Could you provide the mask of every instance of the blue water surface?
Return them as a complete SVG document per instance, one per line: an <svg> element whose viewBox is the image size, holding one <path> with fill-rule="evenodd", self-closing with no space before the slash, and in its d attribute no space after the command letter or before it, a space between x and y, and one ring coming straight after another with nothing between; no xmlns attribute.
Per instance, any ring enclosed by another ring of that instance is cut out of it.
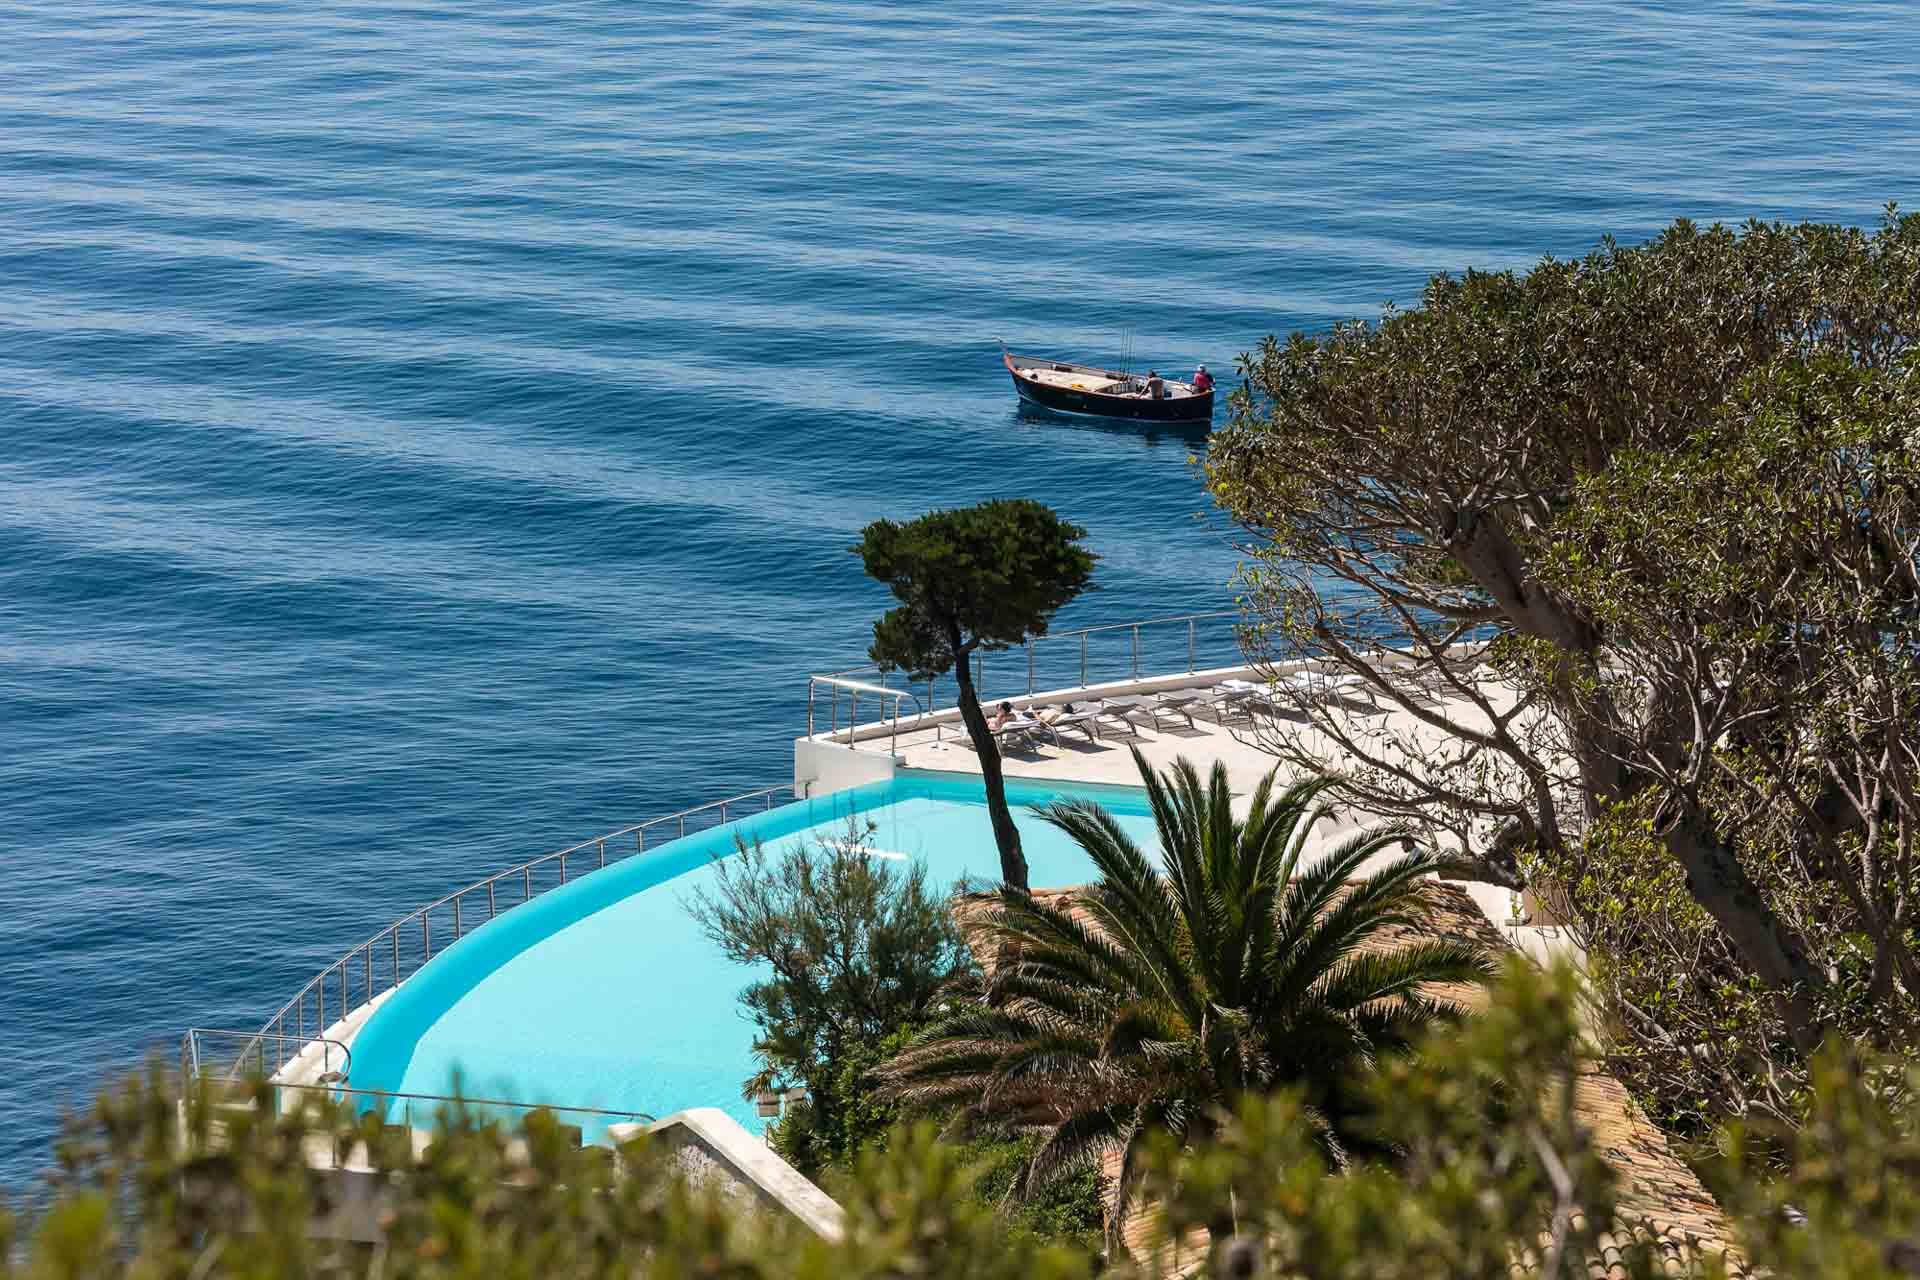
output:
<svg viewBox="0 0 1920 1280"><path fill-rule="evenodd" d="M1869 224L1887 199L1914 200L1920 131L1914 4L1023 4L662 4L639 0L0 0L0 670L0 1049L0 1186L31 1183L62 1109L190 1024L254 1026L321 965L410 907L493 869L591 834L786 775L809 670L856 661L884 597L845 550L865 521L1004 494L1044 498L1090 529L1102 588L1066 611L1069 627L1223 603L1235 556L1188 467L1191 438L1019 415L992 342L1184 372L1200 360L1222 369L1261 336L1413 302L1428 273L1584 251L1603 232L1637 240L1673 218L1808 217Z"/></svg>

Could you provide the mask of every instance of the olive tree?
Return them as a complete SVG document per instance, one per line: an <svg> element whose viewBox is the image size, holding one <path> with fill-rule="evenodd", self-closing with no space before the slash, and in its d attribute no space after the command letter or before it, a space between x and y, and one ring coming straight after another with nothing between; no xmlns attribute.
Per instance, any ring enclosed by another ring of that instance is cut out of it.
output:
<svg viewBox="0 0 1920 1280"><path fill-rule="evenodd" d="M1665 656L1651 661L1644 623L1673 603L1657 592L1610 606L1557 554L1595 505L1620 499L1590 485L1630 456L1654 460L1696 447L1696 434L1777 367L1822 359L1892 378L1920 335L1920 219L1889 212L1878 232L1817 225L1701 229L1683 221L1638 248L1609 242L1579 261L1545 260L1526 273L1475 273L1432 280L1420 308L1264 345L1242 361L1248 382L1207 456L1211 491L1243 529L1250 646L1264 662L1310 655L1365 678L1378 701L1403 713L1383 722L1302 698L1298 716L1262 721L1263 746L1304 764L1335 746L1352 760L1347 800L1372 812L1420 819L1456 835L1467 875L1523 888L1531 850L1576 856L1585 832L1616 804L1647 804L1656 839L1747 970L1772 992L1798 1045L1809 1049L1824 1026L1817 996L1829 978L1739 858L1740 813L1718 788L1691 784L1681 763L1783 730L1805 703L1729 704L1723 718L1702 715L1728 671L1708 637L1654 624ZM1798 799L1850 832L1860 817L1832 773ZM1791 560L1768 560L1774 591L1755 594L1790 610ZM1648 504L1637 515L1656 528L1667 511ZM1826 642L1815 628L1797 637L1807 652ZM1858 456L1836 450L1830 464L1845 470ZM1634 502L1656 503L1662 494L1643 485ZM1818 701L1820 681L1795 686Z"/></svg>
<svg viewBox="0 0 1920 1280"><path fill-rule="evenodd" d="M1088 586L1096 557L1082 545L1086 531L1032 499L999 499L960 509L934 511L906 523L883 520L868 525L855 549L869 575L887 585L900 603L875 623L870 656L884 670L902 669L918 681L953 671L960 713L980 762L990 817L1007 885L1026 890L1029 870L1006 799L1000 752L980 705L969 662L974 652L1008 647L1045 634L1051 617Z"/></svg>
<svg viewBox="0 0 1920 1280"><path fill-rule="evenodd" d="M1920 423L1920 364L1879 374L1830 360L1783 367L1756 378L1677 449L1621 454L1607 472L1583 479L1544 568L1548 582L1586 607L1616 638L1615 703L1682 722L1657 734L1632 734L1625 763L1671 794L1703 796L1728 827L1741 818L1785 828L1774 836L1842 895L1851 926L1873 938L1883 988L1896 976L1907 991L1920 995L1920 964L1912 950L1915 822L1920 818ZM1690 700L1669 709L1644 705L1652 691L1684 691ZM1650 749L1674 739L1679 753Z"/></svg>

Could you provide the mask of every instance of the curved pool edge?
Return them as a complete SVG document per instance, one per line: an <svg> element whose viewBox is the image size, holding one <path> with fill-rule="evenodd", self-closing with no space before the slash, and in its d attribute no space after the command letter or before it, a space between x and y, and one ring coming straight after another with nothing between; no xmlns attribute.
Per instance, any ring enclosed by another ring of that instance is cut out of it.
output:
<svg viewBox="0 0 1920 1280"><path fill-rule="evenodd" d="M564 1029L542 1043L539 992L522 992L520 1005L478 1017L462 1003L534 947L552 944L599 912L627 908L634 900L732 854L740 842L773 842L807 829L829 837L832 825L870 813L885 827L902 808L910 812L908 831L925 818L917 811L930 802L937 811L959 806L981 816L982 829L962 843L975 867L954 881L959 888L998 874L984 822L983 783L978 774L904 769L888 780L799 801L662 844L646 854L587 874L475 929L413 973L354 1039L352 1086L392 1093L447 1093L445 1080L422 1081L419 1052L437 1073L444 1065L428 1045L449 1034L440 1022L460 1009L466 1025L450 1034L466 1038L468 1058L453 1064L453 1080L493 1096L560 1107L632 1107L655 1112L692 1105L711 1105L736 1092L731 1082L717 1095L715 1083L664 1098L591 1096L592 1091L516 1078L509 1092L491 1074L503 1065L572 1052L577 1044ZM1135 822L1151 816L1145 793L1138 787L1008 779L1008 800L1018 816L1060 799L1090 799ZM579 1004L587 990L579 982L612 981L607 998L619 1003L632 982L653 983L656 979L623 969L615 954L599 950L558 975L566 986L555 1002ZM670 961L646 971L677 987L680 974L699 986L706 969L679 967ZM898 845L928 853L951 848L951 835L936 827L926 846ZM652 1058L642 1052L610 1060L647 1070ZM1084 872L1055 866L1054 881L1076 884ZM1029 831L1030 838L1064 846L1064 835ZM680 1023L673 1015L662 1027L678 1030ZM608 956L604 975L597 957ZM880 856L897 856L891 844ZM485 1046L498 1037L497 1051Z"/></svg>
<svg viewBox="0 0 1920 1280"><path fill-rule="evenodd" d="M594 869L498 915L469 930L394 987L334 1024L343 1028L363 1009L347 1041L354 1053L353 1088L394 1092L404 1077L412 1052L396 1053L395 1038L415 1045L441 1015L494 971L550 935L624 897L656 887L736 849L738 841L774 841L844 813L850 817L884 802L898 784L882 782L797 800L668 841L616 863Z"/></svg>

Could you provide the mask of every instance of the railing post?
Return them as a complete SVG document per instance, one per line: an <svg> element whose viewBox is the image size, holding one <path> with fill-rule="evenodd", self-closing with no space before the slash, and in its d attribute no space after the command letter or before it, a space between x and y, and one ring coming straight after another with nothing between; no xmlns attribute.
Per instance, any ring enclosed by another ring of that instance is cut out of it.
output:
<svg viewBox="0 0 1920 1280"><path fill-rule="evenodd" d="M373 961L371 956L372 948L370 944L363 951L365 963L365 990L367 1002L371 1002L374 997Z"/></svg>
<svg viewBox="0 0 1920 1280"><path fill-rule="evenodd" d="M401 955L399 933L397 925L391 932L393 947L393 982L395 986L399 985L401 978Z"/></svg>
<svg viewBox="0 0 1920 1280"><path fill-rule="evenodd" d="M560 882L562 885L566 884L568 879L566 854L564 852L559 855L560 877Z"/></svg>
<svg viewBox="0 0 1920 1280"><path fill-rule="evenodd" d="M1080 687L1085 689L1088 683L1087 678L1087 632L1082 631L1080 638L1081 642L1080 669L1081 678Z"/></svg>
<svg viewBox="0 0 1920 1280"><path fill-rule="evenodd" d="M462 936L461 898L456 894L452 902L453 909L454 925L456 941Z"/></svg>
<svg viewBox="0 0 1920 1280"><path fill-rule="evenodd" d="M323 1033L327 1025L325 1003L326 988L325 975L323 972L317 987L317 1013L316 1034Z"/></svg>
<svg viewBox="0 0 1920 1280"><path fill-rule="evenodd" d="M678 819L679 837L684 838L686 831L686 818L683 812Z"/></svg>
<svg viewBox="0 0 1920 1280"><path fill-rule="evenodd" d="M497 878L490 878L487 883L489 906L489 921L497 916L496 895L496 888Z"/></svg>
<svg viewBox="0 0 1920 1280"><path fill-rule="evenodd" d="M808 692L808 710L807 715L808 737L812 738L815 733L815 699L817 683L810 678Z"/></svg>
<svg viewBox="0 0 1920 1280"><path fill-rule="evenodd" d="M721 825L725 825L729 820L729 811L728 802L723 800L720 805L721 817Z"/></svg>
<svg viewBox="0 0 1920 1280"><path fill-rule="evenodd" d="M431 958L430 935L430 913L423 912L421 916L423 940L423 963Z"/></svg>
<svg viewBox="0 0 1920 1280"><path fill-rule="evenodd" d="M1193 674L1197 670L1196 647L1196 621L1190 617L1189 622L1189 674Z"/></svg>
<svg viewBox="0 0 1920 1280"><path fill-rule="evenodd" d="M530 901L532 893L531 884L531 864L523 865L523 884L524 894L523 901Z"/></svg>
<svg viewBox="0 0 1920 1280"><path fill-rule="evenodd" d="M1028 683L1027 692L1030 697L1035 693L1035 644L1032 638L1029 638L1026 643L1028 662Z"/></svg>
<svg viewBox="0 0 1920 1280"><path fill-rule="evenodd" d="M340 964L340 972L342 988L341 1005L341 1015L344 1019L352 1009L348 988L348 967L347 960L343 958Z"/></svg>
<svg viewBox="0 0 1920 1280"><path fill-rule="evenodd" d="M1140 634L1140 627L1136 624L1131 628L1132 650L1132 677L1136 682L1139 678Z"/></svg>
<svg viewBox="0 0 1920 1280"><path fill-rule="evenodd" d="M640 854L644 853L645 847L644 843L645 835L645 829L643 827L635 831L636 849L636 854Z"/></svg>
<svg viewBox="0 0 1920 1280"><path fill-rule="evenodd" d="M596 840L600 868L604 869L607 864L605 843L604 839Z"/></svg>

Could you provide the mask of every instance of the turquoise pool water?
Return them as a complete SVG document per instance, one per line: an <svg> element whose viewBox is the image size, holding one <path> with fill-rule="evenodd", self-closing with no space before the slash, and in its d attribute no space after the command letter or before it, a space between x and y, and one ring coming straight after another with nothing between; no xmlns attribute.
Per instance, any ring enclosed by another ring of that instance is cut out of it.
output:
<svg viewBox="0 0 1920 1280"><path fill-rule="evenodd" d="M752 1072L752 1029L737 1000L754 972L726 960L689 917L685 901L714 879L716 860L732 854L737 836L786 849L811 836L838 836L851 816L874 825L872 848L921 863L937 885L998 876L998 858L978 780L905 773L894 780L776 809L685 838L576 880L474 930L408 979L372 1017L354 1043L351 1082L356 1089L445 1094L458 1082L465 1095L665 1115L690 1106L718 1106L757 1132L752 1104L741 1099L741 1082ZM1009 791L1036 887L1061 887L1090 879L1091 865L1075 844L1031 814L1031 807L1065 795L1097 798L1146 848L1158 845L1142 791L1091 787L1063 791L1013 783Z"/></svg>

